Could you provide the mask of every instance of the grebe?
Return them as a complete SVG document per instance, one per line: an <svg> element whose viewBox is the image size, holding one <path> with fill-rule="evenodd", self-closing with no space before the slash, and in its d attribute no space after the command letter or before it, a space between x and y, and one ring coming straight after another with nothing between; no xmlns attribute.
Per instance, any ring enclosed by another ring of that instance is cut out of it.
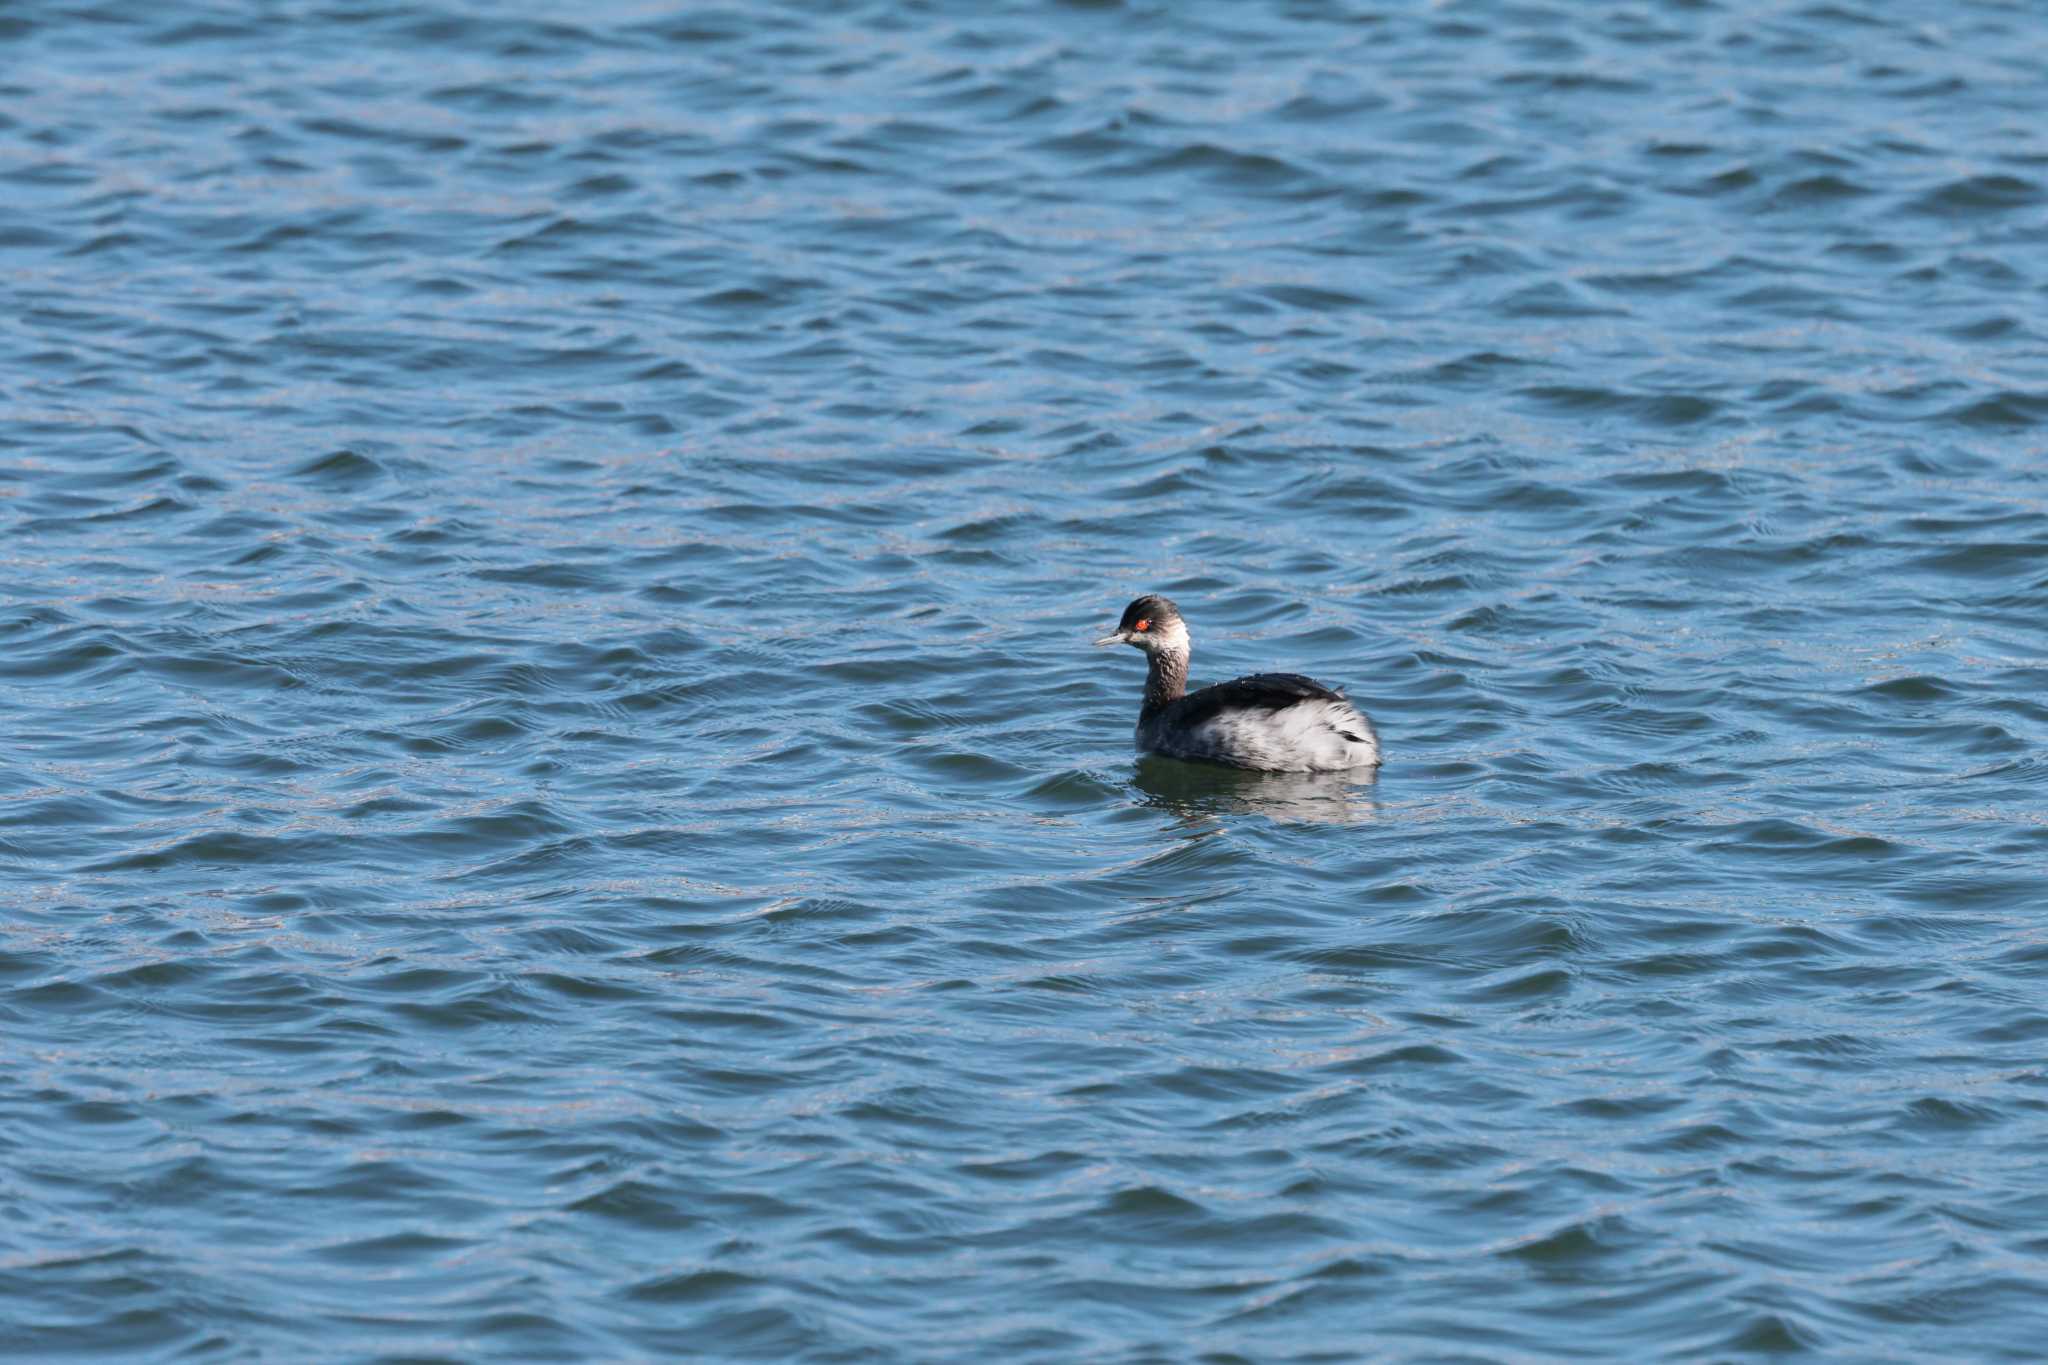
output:
<svg viewBox="0 0 2048 1365"><path fill-rule="evenodd" d="M1376 766L1380 761L1378 738L1370 721L1339 693L1299 674L1261 673L1185 693L1190 649L1186 625L1174 602L1150 593L1128 604L1114 633L1095 641L1096 646L1130 644L1148 655L1148 674L1135 737L1140 749L1170 756L1270 771L1328 771Z"/></svg>

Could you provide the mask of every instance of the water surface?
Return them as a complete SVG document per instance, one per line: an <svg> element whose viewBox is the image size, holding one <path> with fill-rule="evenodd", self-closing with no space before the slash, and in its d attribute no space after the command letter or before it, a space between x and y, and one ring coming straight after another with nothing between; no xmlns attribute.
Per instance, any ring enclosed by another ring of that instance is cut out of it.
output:
<svg viewBox="0 0 2048 1365"><path fill-rule="evenodd" d="M2048 32L2022 3L1158 3L525 7L168 1L144 7L34 4L0 22L0 1318L25 1354L173 1358L1438 1359L2029 1358L2048 1327L2046 804ZM1178 598L1195 630L1197 679L1284 668L1342 685L1378 720L1390 761L1369 785L1135 761L1140 660L1087 644L1141 590Z"/></svg>

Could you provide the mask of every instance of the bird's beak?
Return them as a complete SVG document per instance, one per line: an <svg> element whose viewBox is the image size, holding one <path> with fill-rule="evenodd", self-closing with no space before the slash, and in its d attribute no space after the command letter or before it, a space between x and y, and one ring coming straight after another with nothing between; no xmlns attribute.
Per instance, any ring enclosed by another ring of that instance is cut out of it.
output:
<svg viewBox="0 0 2048 1365"><path fill-rule="evenodd" d="M1128 632L1119 631L1098 639L1093 642L1096 647L1104 647L1128 642L1129 637Z"/></svg>

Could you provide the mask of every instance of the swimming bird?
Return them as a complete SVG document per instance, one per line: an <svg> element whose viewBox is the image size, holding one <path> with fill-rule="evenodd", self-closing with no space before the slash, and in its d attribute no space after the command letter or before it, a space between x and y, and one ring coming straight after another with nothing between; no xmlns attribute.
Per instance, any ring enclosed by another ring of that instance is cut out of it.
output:
<svg viewBox="0 0 2048 1365"><path fill-rule="evenodd" d="M1336 691L1298 674L1266 673L1251 675L1186 693L1190 640L1180 609L1167 598L1149 593L1128 604L1115 631L1093 642L1098 646L1129 644L1147 655L1148 673L1135 735L1139 749L1175 757L1271 771L1327 771L1372 767L1380 763L1379 739L1369 719Z"/></svg>

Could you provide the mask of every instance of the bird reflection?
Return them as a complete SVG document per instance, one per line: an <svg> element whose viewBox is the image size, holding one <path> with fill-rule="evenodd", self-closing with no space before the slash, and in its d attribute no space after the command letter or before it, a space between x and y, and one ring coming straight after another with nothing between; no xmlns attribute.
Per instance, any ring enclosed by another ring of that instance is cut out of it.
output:
<svg viewBox="0 0 2048 1365"><path fill-rule="evenodd" d="M1374 819L1378 807L1371 797L1378 770L1373 768L1335 772L1267 772L1188 762L1151 755L1139 759L1134 774L1134 785L1144 805L1170 810L1188 821L1221 814L1258 814L1279 820L1308 823L1360 823Z"/></svg>

